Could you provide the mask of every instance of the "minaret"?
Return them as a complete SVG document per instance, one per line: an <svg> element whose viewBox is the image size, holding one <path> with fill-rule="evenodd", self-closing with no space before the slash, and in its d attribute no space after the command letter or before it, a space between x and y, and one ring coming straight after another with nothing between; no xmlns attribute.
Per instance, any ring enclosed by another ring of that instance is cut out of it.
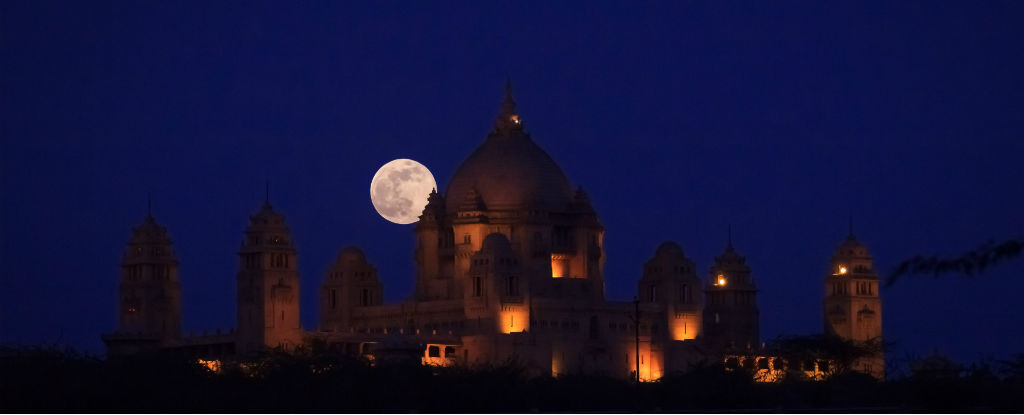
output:
<svg viewBox="0 0 1024 415"><path fill-rule="evenodd" d="M238 328L237 349L242 353L252 353L266 347L272 348L279 347L289 350L302 343L302 332L299 321L299 301L300 285L295 247L283 215L275 211L267 199L260 211L251 217L239 253L239 271L237 275L237 290L238 294L237 313Z"/></svg>
<svg viewBox="0 0 1024 415"><path fill-rule="evenodd" d="M879 278L873 267L873 261L866 246L858 242L853 234L852 218L848 237L840 244L832 258L830 271L825 275L823 305L825 334L856 341L882 341L882 317L881 300L879 296ZM884 378L884 356L881 352L876 356L855 363L854 368L880 378Z"/></svg>
<svg viewBox="0 0 1024 415"><path fill-rule="evenodd" d="M166 228L157 223L149 210L142 224L133 228L133 234L125 248L121 264L121 273L119 289L119 327L117 331L103 337L108 347L108 355L131 354L155 349L179 338L181 330L181 296L178 275L178 263L171 240L167 234Z"/></svg>
<svg viewBox="0 0 1024 415"><path fill-rule="evenodd" d="M715 258L705 290L706 298L704 313L703 335L706 344L719 351L756 349L760 346L759 315L756 298L757 288L752 277L750 267L745 263L745 258L739 255L733 246L730 226L728 244L723 254Z"/></svg>

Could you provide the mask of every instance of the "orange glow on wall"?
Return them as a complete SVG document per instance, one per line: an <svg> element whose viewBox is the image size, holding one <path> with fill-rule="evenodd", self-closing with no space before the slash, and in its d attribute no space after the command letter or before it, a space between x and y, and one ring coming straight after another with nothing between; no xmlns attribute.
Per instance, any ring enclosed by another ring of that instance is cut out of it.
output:
<svg viewBox="0 0 1024 415"><path fill-rule="evenodd" d="M727 281L724 275L725 274L719 274L717 277L716 285L721 286L725 286Z"/></svg>
<svg viewBox="0 0 1024 415"><path fill-rule="evenodd" d="M522 332L529 329L529 317L527 311L519 307L507 306L503 306L500 314L499 323L500 325L499 330L505 334Z"/></svg>
<svg viewBox="0 0 1024 415"><path fill-rule="evenodd" d="M640 368L639 373L641 382L649 382L659 380L663 375L661 357L661 352L652 353L650 345L641 343L640 348ZM636 356L631 350L629 354L630 362L630 367L632 371L636 371Z"/></svg>
<svg viewBox="0 0 1024 415"><path fill-rule="evenodd" d="M672 339L681 341L695 339L699 333L700 328L700 324L699 320L695 314L682 314L672 319L671 324L670 322Z"/></svg>
<svg viewBox="0 0 1024 415"><path fill-rule="evenodd" d="M551 375L554 377L560 376L559 375L564 372L563 359L562 353L555 344L552 348L551 369Z"/></svg>
<svg viewBox="0 0 1024 415"><path fill-rule="evenodd" d="M454 347L453 345L437 344L428 344L424 351L423 355L421 358L421 364L428 366L435 366L446 367L454 364L454 355L448 355L448 349ZM437 356L431 356L431 348L436 348Z"/></svg>
<svg viewBox="0 0 1024 415"><path fill-rule="evenodd" d="M570 269L568 260L560 256L552 255L551 263L552 277L557 278L570 277Z"/></svg>

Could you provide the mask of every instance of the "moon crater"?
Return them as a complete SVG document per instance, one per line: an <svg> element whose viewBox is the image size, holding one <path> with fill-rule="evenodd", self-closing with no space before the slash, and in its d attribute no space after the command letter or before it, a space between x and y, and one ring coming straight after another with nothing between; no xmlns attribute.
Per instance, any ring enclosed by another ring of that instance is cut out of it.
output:
<svg viewBox="0 0 1024 415"><path fill-rule="evenodd" d="M385 219L394 223L403 224L409 224L417 221L420 214L426 205L430 192L436 188L436 182L429 170L423 165L411 159L396 159L385 164L378 170L371 181L370 190L371 201L378 213Z"/></svg>

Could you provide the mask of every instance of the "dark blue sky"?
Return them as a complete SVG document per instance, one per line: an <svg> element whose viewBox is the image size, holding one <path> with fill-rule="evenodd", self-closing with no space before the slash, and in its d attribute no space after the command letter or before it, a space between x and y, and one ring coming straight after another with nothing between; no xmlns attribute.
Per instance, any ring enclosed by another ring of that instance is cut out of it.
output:
<svg viewBox="0 0 1024 415"><path fill-rule="evenodd" d="M115 328L118 266L125 241L146 213L146 193L153 193L154 216L168 227L180 260L186 330L234 326L236 257L248 216L259 208L269 178L272 202L286 215L299 249L305 327L316 326L316 293L324 271L343 245L358 244L379 267L390 302L410 295L414 275L412 226L393 225L376 215L367 194L375 169L393 158L412 158L427 165L444 189L455 168L484 138L499 107L505 75L511 75L524 124L576 184L586 188L606 228L608 293L615 299L631 299L642 265L662 240L677 240L704 272L725 245L727 224L733 224L735 245L748 259L760 288L762 336L821 332L822 279L832 252L845 235L850 213L881 271L914 254L954 254L988 240L1024 234L1024 41L1024 2L738 2L590 3L472 2L440 5L393 2L364 6L350 2L258 4L220 2L170 3L5 2L0 8L0 342L59 342L93 352L103 351L99 334ZM883 292L885 336L899 343L894 357L937 349L960 359L1024 352L1023 259L1002 265L978 279L908 279Z"/></svg>

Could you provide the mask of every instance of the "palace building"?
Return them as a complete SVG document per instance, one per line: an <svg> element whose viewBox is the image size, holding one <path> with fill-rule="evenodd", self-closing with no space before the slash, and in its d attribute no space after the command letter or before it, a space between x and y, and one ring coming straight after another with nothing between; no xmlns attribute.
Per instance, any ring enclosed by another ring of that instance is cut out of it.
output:
<svg viewBox="0 0 1024 415"><path fill-rule="evenodd" d="M539 374L595 373L652 380L705 359L717 359L730 354L754 354L762 347L754 272L730 241L705 274L676 242L663 242L640 270L636 301L616 301L606 298L604 228L584 189L575 188L555 160L530 138L508 90L491 132L458 168L443 193L434 191L414 228L416 272L414 295L400 303L386 304L376 267L357 247L342 248L324 276L304 282L320 284L318 327L302 327L299 320L300 278L295 247L284 216L267 201L250 219L238 252L236 329L195 336L181 336L181 297L176 255L166 230L148 214L126 246L121 267L118 330L103 337L111 356L160 350L206 358L246 356L268 348L294 349L315 342L337 350L383 359L409 349L425 363L444 365L495 363L514 360ZM882 336L878 279L866 249L851 234L832 258L833 271L826 277L824 307L826 333L864 341ZM864 370L882 377L882 356L861 364Z"/></svg>

